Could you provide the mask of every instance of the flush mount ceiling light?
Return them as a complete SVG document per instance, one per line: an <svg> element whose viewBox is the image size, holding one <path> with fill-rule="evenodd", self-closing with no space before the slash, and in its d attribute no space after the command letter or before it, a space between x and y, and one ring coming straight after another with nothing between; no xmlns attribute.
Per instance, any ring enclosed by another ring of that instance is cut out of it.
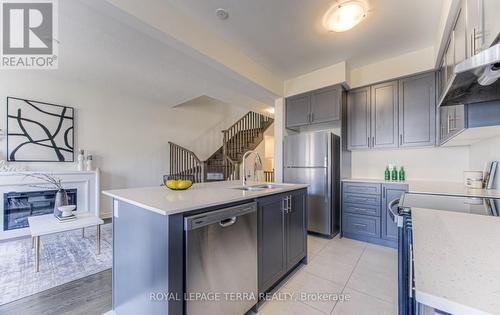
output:
<svg viewBox="0 0 500 315"><path fill-rule="evenodd" d="M323 18L323 25L327 30L337 32L343 32L348 30L352 28L361 22L366 16L366 9L364 3L360 1L345 1L347 2L337 3L330 8L325 14Z"/></svg>

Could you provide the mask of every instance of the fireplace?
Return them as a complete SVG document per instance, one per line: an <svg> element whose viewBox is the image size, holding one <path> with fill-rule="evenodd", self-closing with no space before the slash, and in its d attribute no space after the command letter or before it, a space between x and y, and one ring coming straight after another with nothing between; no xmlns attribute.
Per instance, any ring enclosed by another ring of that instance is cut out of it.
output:
<svg viewBox="0 0 500 315"><path fill-rule="evenodd" d="M28 227L28 217L49 214L53 213L55 197L57 190L48 190L44 191L35 191L13 192L4 193L4 216L3 225L4 231L13 230ZM68 201L70 205L77 205L77 189L67 189Z"/></svg>

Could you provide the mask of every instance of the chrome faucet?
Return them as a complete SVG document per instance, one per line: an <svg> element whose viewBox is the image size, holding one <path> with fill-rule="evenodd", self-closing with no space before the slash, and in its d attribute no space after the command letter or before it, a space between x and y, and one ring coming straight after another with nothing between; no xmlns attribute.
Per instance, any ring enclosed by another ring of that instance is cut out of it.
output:
<svg viewBox="0 0 500 315"><path fill-rule="evenodd" d="M252 150L245 152L242 159L243 167L243 173L242 184L245 188L247 184L246 161L246 158L250 155L255 153L256 157L254 165L254 178L253 176L254 180L256 176L256 172L257 168L262 169L262 162L261 158L259 154L256 150Z"/></svg>

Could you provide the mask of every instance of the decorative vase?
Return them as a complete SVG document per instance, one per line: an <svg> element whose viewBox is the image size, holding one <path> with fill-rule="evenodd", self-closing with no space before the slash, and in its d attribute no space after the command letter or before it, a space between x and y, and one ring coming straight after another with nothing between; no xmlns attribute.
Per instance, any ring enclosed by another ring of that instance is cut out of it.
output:
<svg viewBox="0 0 500 315"><path fill-rule="evenodd" d="M66 192L67 191L60 189L62 190L58 190L55 196L54 205L54 215L56 216L61 215L61 211L58 208L62 206L67 206L68 204L68 196Z"/></svg>

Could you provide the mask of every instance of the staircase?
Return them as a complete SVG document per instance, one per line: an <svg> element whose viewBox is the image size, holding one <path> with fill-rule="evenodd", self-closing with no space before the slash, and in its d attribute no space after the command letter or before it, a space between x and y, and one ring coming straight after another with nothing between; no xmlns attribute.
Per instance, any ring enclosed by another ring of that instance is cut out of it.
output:
<svg viewBox="0 0 500 315"><path fill-rule="evenodd" d="M170 149L170 174L193 175L196 182L200 182L222 180L236 180L240 178L240 166L242 162L242 157L246 151L255 149L264 138L264 133L269 126L273 123L273 119L267 116L250 111L227 129L222 131L223 145L210 156L206 161L202 161L197 157L195 153L183 147L169 141Z"/></svg>

